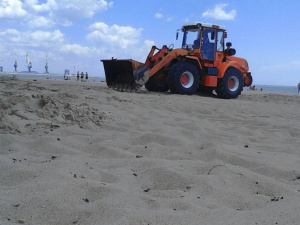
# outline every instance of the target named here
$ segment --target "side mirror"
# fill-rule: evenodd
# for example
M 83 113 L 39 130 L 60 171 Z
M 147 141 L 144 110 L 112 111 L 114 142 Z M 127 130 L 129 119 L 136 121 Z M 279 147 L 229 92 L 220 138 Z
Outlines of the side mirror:
M 236 54 L 236 50 L 232 48 L 228 49 L 226 49 L 225 52 L 228 56 L 232 56 Z
M 224 38 L 227 38 L 227 32 L 224 32 Z
M 176 36 L 176 40 L 178 40 L 179 32 L 180 31 L 184 32 L 184 31 L 183 27 L 182 29 L 177 29 Z

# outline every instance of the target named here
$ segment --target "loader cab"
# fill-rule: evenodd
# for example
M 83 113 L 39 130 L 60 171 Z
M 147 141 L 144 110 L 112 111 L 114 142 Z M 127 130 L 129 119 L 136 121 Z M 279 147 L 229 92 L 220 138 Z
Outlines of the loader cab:
M 215 29 L 207 28 L 209 29 L 205 29 L 202 31 L 201 46 L 201 54 L 203 59 L 213 61 L 217 59 L 220 59 L 221 55 L 224 51 L 224 41 L 226 37 L 226 32 L 223 30 Z
M 183 34 L 182 49 L 200 49 L 201 57 L 204 60 L 214 61 L 218 57 L 218 53 L 224 52 L 224 40 L 226 36 L 225 28 L 219 26 L 208 24 L 201 23 L 193 24 L 186 25 L 182 27 Z

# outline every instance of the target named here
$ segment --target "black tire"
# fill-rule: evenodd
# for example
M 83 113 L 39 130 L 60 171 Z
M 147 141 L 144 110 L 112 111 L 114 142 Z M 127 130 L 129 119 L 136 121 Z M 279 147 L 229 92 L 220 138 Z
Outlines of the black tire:
M 164 72 L 154 75 L 146 82 L 145 87 L 148 91 L 162 92 L 166 92 L 170 89 L 169 88 L 167 81 L 167 76 Z
M 225 99 L 229 99 L 236 98 L 240 95 L 244 85 L 244 81 L 242 73 L 237 69 L 233 67 L 229 67 L 226 71 L 224 77 L 218 80 L 218 85 L 216 91 L 218 97 Z
M 190 95 L 196 93 L 199 86 L 200 80 L 200 76 L 199 71 L 193 64 L 186 62 L 181 62 L 183 61 L 179 62 L 178 62 L 172 66 L 171 67 L 168 73 L 168 83 L 171 93 L 185 94 Z
M 253 79 L 251 75 L 251 74 L 248 73 L 244 79 L 244 83 L 246 87 L 250 87 L 252 85 Z

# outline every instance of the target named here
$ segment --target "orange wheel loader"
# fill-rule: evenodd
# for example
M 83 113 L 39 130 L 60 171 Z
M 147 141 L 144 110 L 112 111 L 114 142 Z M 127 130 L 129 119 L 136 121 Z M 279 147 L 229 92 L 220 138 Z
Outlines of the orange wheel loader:
M 211 93 L 214 89 L 218 97 L 226 99 L 237 98 L 241 93 L 244 86 L 250 86 L 252 83 L 252 78 L 247 61 L 243 58 L 235 57 L 236 50 L 231 47 L 231 43 L 224 43 L 227 36 L 226 28 L 222 26 L 205 23 L 195 23 L 183 25 L 181 29 L 183 33 L 182 47 L 179 49 L 173 49 L 174 44 L 168 47 L 165 45 L 160 49 L 153 45 L 144 64 L 131 59 L 118 60 L 113 58 L 109 60 L 102 60 L 104 67 L 107 85 L 112 88 L 120 90 L 138 90 L 143 84 L 148 91 L 165 92 L 169 91 L 172 93 L 192 95 L 198 91 Z M 178 40 L 178 31 L 176 37 Z

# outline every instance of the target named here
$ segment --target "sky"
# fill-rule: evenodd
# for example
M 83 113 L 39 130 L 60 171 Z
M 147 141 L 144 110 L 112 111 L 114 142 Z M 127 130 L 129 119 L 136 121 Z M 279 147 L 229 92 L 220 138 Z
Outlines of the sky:
M 104 77 L 103 63 L 99 60 L 113 58 L 124 59 L 132 59 L 144 62 L 153 44 L 159 47 L 174 44 L 175 48 L 181 48 L 181 41 L 176 39 L 176 32 L 184 23 L 203 22 L 225 26 L 228 33 L 227 41 L 232 43 L 232 47 L 236 49 L 236 56 L 244 58 L 248 61 L 254 84 L 296 86 L 300 80 L 300 24 L 299 19 L 300 1 L 296 0 L 157 0 L 25 0 L 0 0 L 0 64 L 6 73 L 14 71 L 14 63 L 16 58 L 18 63 L 18 71 L 27 71 L 26 55 L 27 51 L 32 65 L 32 71 L 45 72 L 46 54 L 48 58 L 49 73 L 63 74 L 65 69 L 69 69 L 71 74 L 78 71 L 88 72 L 90 76 Z

